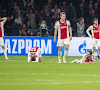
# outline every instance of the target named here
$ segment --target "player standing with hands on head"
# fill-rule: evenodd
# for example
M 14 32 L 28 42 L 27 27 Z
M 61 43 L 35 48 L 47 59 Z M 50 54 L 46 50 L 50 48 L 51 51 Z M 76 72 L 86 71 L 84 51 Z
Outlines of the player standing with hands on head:
M 7 54 L 5 49 L 3 37 L 4 35 L 4 24 L 6 23 L 7 19 L 6 17 L 2 18 L 1 17 L 0 15 L 0 46 L 1 46 L 5 56 L 5 59 L 8 59 Z
M 58 52 L 58 56 L 59 62 L 57 63 L 61 63 L 61 53 L 63 45 L 65 45 L 65 49 L 63 58 L 63 62 L 66 63 L 66 62 L 65 58 L 68 52 L 70 41 L 71 39 L 72 41 L 72 30 L 71 26 L 70 21 L 66 20 L 66 16 L 65 12 L 61 12 L 60 15 L 60 17 L 61 19 L 55 23 L 55 27 L 54 38 L 54 42 L 56 42 L 57 30 L 58 32 L 58 40 L 57 45 L 59 48 Z M 69 35 L 70 33 L 70 37 Z
M 98 55 L 97 56 L 99 61 L 100 59 L 100 25 L 98 23 L 98 18 L 94 18 L 94 23 L 93 21 L 94 24 L 89 27 L 86 32 L 87 32 L 87 33 L 92 39 L 93 49 L 93 53 L 95 57 L 95 55 L 96 43 L 98 46 Z M 91 35 L 90 33 L 91 30 Z

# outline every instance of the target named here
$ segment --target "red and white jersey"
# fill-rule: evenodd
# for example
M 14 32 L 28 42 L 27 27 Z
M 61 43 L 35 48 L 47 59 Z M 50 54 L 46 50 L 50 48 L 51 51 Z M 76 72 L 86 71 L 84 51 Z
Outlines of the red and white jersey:
M 70 21 L 66 20 L 64 20 L 66 21 L 62 23 L 60 20 L 55 23 L 55 28 L 59 29 L 58 30 L 58 39 L 64 39 L 69 38 L 69 27 L 71 27 Z
M 92 34 L 92 37 L 93 35 L 95 39 L 100 39 L 100 25 L 98 23 L 98 26 L 91 25 L 87 30 L 87 34 L 91 37 L 90 30 Z
M 2 20 L 0 23 L 0 37 L 3 37 L 4 35 L 4 24 Z
M 36 61 L 34 62 L 38 62 L 40 56 L 41 57 L 42 57 L 41 50 L 39 47 L 34 47 L 32 48 L 31 48 L 30 52 L 28 54 L 28 63 L 30 61 L 31 57 L 32 56 L 36 56 Z
M 89 57 L 87 57 L 87 54 L 84 54 L 82 60 L 86 60 L 84 61 L 87 62 L 94 60 L 94 55 L 92 55 Z

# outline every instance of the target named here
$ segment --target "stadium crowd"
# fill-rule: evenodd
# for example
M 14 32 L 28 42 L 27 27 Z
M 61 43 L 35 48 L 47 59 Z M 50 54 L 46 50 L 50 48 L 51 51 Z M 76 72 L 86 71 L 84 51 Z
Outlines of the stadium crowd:
M 61 17 L 59 15 L 61 11 L 66 13 L 66 18 L 71 21 L 71 24 L 73 32 L 73 36 L 76 36 L 83 37 L 87 36 L 85 32 L 86 32 L 86 28 L 88 28 L 92 23 L 94 18 L 98 18 L 100 21 L 100 0 L 8 0 L 0 0 L 0 16 L 8 18 L 6 23 L 5 26 L 5 36 L 37 36 L 41 35 L 41 29 L 46 30 L 48 36 L 53 36 L 54 32 L 54 26 L 56 21 Z

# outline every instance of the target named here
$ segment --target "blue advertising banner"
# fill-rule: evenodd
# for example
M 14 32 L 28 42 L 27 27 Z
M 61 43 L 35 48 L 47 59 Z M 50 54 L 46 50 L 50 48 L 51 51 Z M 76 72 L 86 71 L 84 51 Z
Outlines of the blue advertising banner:
M 55 44 L 53 41 L 53 37 L 4 37 L 5 48 L 7 52 L 8 55 L 18 55 L 22 56 L 23 54 L 23 56 L 27 55 L 29 51 L 33 46 L 37 46 L 41 48 L 42 52 L 42 55 L 45 56 L 57 56 L 58 54 L 58 47 L 56 46 L 57 42 Z M 83 56 L 83 54 L 85 54 L 88 50 L 92 50 L 92 39 L 89 37 L 73 37 L 71 42 L 70 43 L 69 51 L 68 52 L 68 56 Z M 2 50 L 0 46 L 0 55 L 4 55 Z M 62 56 L 64 53 L 65 48 L 63 47 L 62 52 Z M 97 47 L 96 50 L 96 56 L 98 52 L 98 51 Z
M 42 52 L 42 55 L 45 56 L 57 56 L 58 48 L 56 47 L 56 43 L 53 42 L 53 37 L 4 37 L 5 48 L 7 52 L 8 55 L 27 55 L 29 51 L 33 46 L 37 46 L 41 48 Z M 1 46 L 0 49 L 0 55 L 3 55 L 3 52 Z

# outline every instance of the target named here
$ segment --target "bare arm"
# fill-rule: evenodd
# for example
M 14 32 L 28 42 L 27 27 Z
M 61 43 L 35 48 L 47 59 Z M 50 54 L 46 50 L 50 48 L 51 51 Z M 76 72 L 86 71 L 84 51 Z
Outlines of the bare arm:
M 92 28 L 90 26 L 86 31 L 88 35 L 88 36 L 93 38 L 93 37 L 90 33 L 90 32 Z
M 70 40 L 72 40 L 72 28 L 71 27 L 69 28 L 70 34 Z
M 54 37 L 54 42 L 56 42 L 56 39 L 58 28 L 55 28 Z
M 7 18 L 5 17 L 0 19 L 3 20 L 3 24 L 5 24 L 7 20 Z
M 82 63 L 85 64 L 94 64 L 95 62 L 95 61 L 94 59 L 91 63 L 91 61 L 89 62 L 85 62 L 85 60 L 82 60 Z

